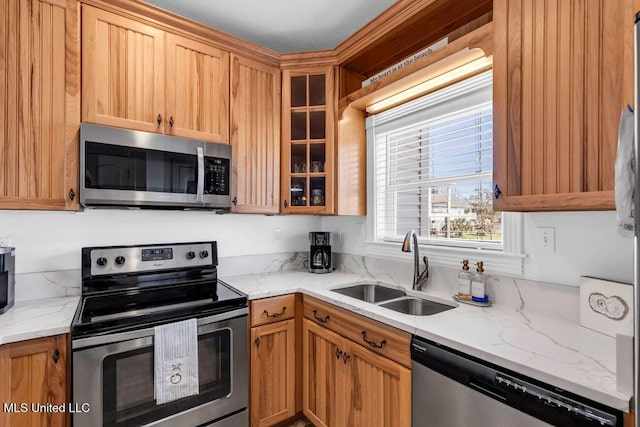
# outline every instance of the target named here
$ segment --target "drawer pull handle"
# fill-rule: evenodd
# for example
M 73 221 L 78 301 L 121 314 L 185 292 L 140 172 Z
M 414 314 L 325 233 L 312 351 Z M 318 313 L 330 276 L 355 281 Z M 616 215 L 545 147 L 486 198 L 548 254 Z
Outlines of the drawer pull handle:
M 366 336 L 366 332 L 364 329 L 361 333 L 364 341 L 372 347 L 375 348 L 383 348 L 383 346 L 387 343 L 385 338 L 378 345 L 375 341 L 371 340 L 367 340 Z
M 343 352 L 337 348 L 336 347 L 336 351 L 335 354 L 337 359 L 341 359 L 340 358 Z
M 266 310 L 263 312 L 266 317 L 272 318 L 276 318 L 281 316 L 285 314 L 286 308 L 287 307 L 283 307 L 281 312 L 279 312 L 271 314 Z
M 323 323 L 327 323 L 330 318 L 330 317 L 331 316 L 327 315 L 323 318 L 317 315 L 317 310 L 314 309 L 312 312 L 315 319 L 320 322 Z
M 346 366 L 348 359 L 350 358 L 350 354 L 349 356 L 346 352 L 343 355 L 343 361 Z

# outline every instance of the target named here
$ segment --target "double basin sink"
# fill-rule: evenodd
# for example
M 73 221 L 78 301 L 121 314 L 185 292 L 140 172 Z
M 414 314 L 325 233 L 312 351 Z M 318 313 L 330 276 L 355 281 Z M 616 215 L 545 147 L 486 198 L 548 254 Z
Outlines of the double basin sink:
M 431 315 L 455 308 L 458 305 L 451 305 L 434 301 L 429 299 L 407 296 L 403 290 L 389 287 L 376 283 L 359 283 L 331 290 L 334 292 L 383 307 L 394 311 L 410 315 L 422 316 Z

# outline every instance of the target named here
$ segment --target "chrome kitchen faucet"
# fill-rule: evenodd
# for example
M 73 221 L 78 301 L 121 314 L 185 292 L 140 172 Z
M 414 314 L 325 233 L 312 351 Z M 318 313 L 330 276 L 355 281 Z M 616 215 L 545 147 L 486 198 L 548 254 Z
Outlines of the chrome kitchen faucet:
M 425 270 L 420 274 L 419 258 L 419 250 L 417 236 L 414 230 L 409 230 L 406 234 L 402 246 L 402 252 L 412 252 L 411 243 L 413 240 L 414 252 L 414 267 L 413 290 L 421 290 L 424 283 L 429 278 L 429 268 L 428 257 L 424 255 L 423 259 L 425 264 Z

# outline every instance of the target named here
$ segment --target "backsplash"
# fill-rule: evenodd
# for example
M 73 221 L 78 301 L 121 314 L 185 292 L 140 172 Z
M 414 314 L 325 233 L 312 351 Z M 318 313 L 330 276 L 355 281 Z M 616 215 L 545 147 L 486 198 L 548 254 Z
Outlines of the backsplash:
M 81 292 L 81 269 L 30 273 L 16 273 L 16 301 L 20 301 L 59 297 L 78 296 Z M 300 269 L 304 269 L 304 262 L 309 254 L 305 252 L 286 252 L 288 253 L 223 257 L 219 257 L 218 276 L 220 277 L 247 274 L 264 273 Z
M 579 322 L 579 288 L 574 286 L 568 286 L 493 275 L 488 270 L 484 272 L 487 280 L 487 292 L 495 304 L 508 307 L 520 311 L 526 310 L 554 317 L 559 317 L 574 322 Z M 334 266 L 339 270 L 370 277 L 376 280 L 411 288 L 413 277 L 413 264 L 401 261 L 365 256 L 345 254 L 334 254 Z M 458 270 L 441 267 L 431 267 L 429 277 L 425 289 L 451 296 L 456 292 Z
M 493 275 L 488 270 L 486 274 L 487 280 L 487 291 L 494 303 L 520 311 L 524 310 L 566 319 L 575 322 L 579 322 L 579 287 L 574 287 Z M 45 272 L 16 274 L 16 301 L 80 295 L 80 269 Z M 333 253 L 335 269 L 364 276 L 379 281 L 411 288 L 413 276 L 413 265 L 403 261 L 356 255 Z M 223 257 L 219 257 L 218 276 L 224 280 L 225 276 L 266 273 L 304 269 L 308 252 L 287 252 L 286 253 Z M 458 270 L 440 267 L 431 267 L 426 289 L 450 296 L 455 293 Z

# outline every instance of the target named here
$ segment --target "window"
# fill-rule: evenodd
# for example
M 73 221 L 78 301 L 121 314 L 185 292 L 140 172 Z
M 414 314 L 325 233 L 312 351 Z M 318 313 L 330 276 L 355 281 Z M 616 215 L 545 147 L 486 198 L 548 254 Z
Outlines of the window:
M 369 241 L 387 243 L 401 242 L 407 230 L 415 230 L 421 244 L 441 249 L 456 248 L 503 251 L 506 236 L 503 235 L 503 215 L 493 211 L 492 175 L 493 150 L 492 71 L 475 76 L 389 110 L 367 118 L 367 141 L 369 161 Z M 460 262 L 460 254 L 456 252 L 451 262 Z

